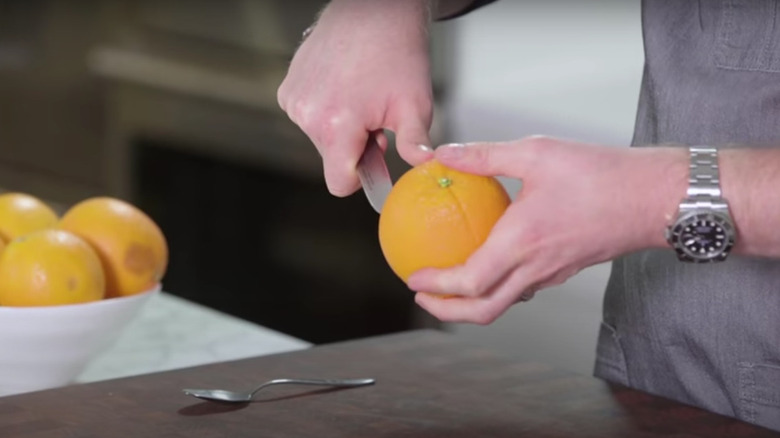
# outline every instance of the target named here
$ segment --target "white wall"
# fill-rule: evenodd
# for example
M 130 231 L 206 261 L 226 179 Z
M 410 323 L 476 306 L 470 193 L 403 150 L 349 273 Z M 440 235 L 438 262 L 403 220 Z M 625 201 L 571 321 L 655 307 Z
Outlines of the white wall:
M 631 141 L 643 59 L 640 22 L 639 0 L 563 0 L 531 1 L 503 0 L 446 24 L 457 51 L 449 91 L 449 102 L 444 115 L 450 128 L 448 141 L 507 140 L 533 134 L 560 136 L 624 147 Z M 609 263 L 588 268 L 563 285 L 539 292 L 534 300 L 516 306 L 492 325 L 484 327 L 460 324 L 448 325 L 448 329 L 464 337 L 501 348 L 531 360 L 538 360 L 581 373 L 591 374 L 604 285 L 609 272 Z M 517 185 L 507 181 L 508 189 L 515 190 Z

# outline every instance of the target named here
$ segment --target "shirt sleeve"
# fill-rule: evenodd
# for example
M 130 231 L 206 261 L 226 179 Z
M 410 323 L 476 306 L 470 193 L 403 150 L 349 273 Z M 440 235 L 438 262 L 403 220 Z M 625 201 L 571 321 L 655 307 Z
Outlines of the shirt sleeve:
M 495 2 L 496 0 L 473 0 L 469 5 L 462 10 L 454 14 L 444 17 L 438 19 L 437 21 L 445 21 L 454 19 L 460 17 L 469 13 L 479 8 Z

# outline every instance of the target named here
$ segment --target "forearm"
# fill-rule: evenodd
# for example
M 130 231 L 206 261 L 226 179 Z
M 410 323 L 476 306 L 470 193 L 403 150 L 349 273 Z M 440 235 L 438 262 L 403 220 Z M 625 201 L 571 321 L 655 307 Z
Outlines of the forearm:
M 731 214 L 737 230 L 737 241 L 733 251 L 737 254 L 762 257 L 780 258 L 780 233 L 776 232 L 780 220 L 780 148 L 747 148 L 721 148 L 719 152 L 719 165 L 722 194 L 729 203 Z M 664 238 L 664 227 L 674 220 L 680 200 L 685 196 L 689 170 L 687 149 L 679 147 L 661 147 L 657 148 L 637 148 L 640 154 L 654 155 L 648 160 L 643 160 L 650 169 L 643 171 L 647 177 L 643 188 L 637 196 L 653 205 L 645 213 L 649 214 L 647 241 L 649 247 L 669 247 Z
M 723 196 L 729 201 L 732 215 L 738 232 L 735 252 L 746 255 L 776 258 L 780 257 L 780 234 L 777 227 L 780 222 L 780 154 L 780 148 L 728 148 L 720 151 L 720 168 Z

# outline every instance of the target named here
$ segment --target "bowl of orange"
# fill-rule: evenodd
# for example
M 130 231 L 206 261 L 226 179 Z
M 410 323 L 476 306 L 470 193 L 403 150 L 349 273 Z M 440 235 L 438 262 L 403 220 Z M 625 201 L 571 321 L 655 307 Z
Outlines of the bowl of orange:
M 140 294 L 79 304 L 29 307 L 0 307 L 0 351 L 4 352 L 0 358 L 0 396 L 9 395 L 64 386 L 73 382 L 93 358 L 115 341 L 129 322 L 137 316 L 145 305 L 160 289 L 159 285 Z
M 167 265 L 168 251 L 165 239 L 157 224 L 141 210 L 126 201 L 108 197 L 89 198 L 72 206 L 60 215 L 34 196 L 21 193 L 0 194 L 0 352 L 0 396 L 53 388 L 71 383 L 102 350 L 110 346 L 153 296 L 160 292 L 161 280 Z

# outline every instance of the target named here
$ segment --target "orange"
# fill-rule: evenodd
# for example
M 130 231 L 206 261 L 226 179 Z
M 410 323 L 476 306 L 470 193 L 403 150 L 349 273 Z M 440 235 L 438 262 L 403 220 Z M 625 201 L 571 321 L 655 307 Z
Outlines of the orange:
M 53 229 L 46 229 L 27 234 L 9 242 L 0 255 L 0 306 L 49 306 L 82 303 L 101 300 L 105 292 L 105 278 L 99 258 L 93 249 L 84 240 L 69 232 Z
M 115 297 L 133 295 L 148 290 L 160 282 L 166 270 L 168 261 L 168 248 L 166 240 L 159 226 L 144 212 L 137 207 L 123 200 L 110 197 L 94 197 L 82 201 L 69 208 L 63 215 L 59 223 L 59 228 L 70 231 L 84 239 L 95 248 L 101 260 L 106 276 L 106 289 L 107 297 Z
M 462 264 L 485 240 L 494 225 L 512 201 L 503 186 L 496 178 L 465 173 L 446 167 L 434 159 L 409 169 L 401 176 L 392 188 L 381 211 L 379 222 L 379 241 L 384 256 L 394 273 L 405 281 L 414 272 L 424 267 L 444 268 Z
M 23 193 L 12 192 L 0 195 L 0 235 L 7 243 L 15 238 L 32 232 L 48 228 L 53 228 L 56 224 L 58 220 L 58 216 L 56 212 L 44 202 L 40 199 L 31 195 Z

